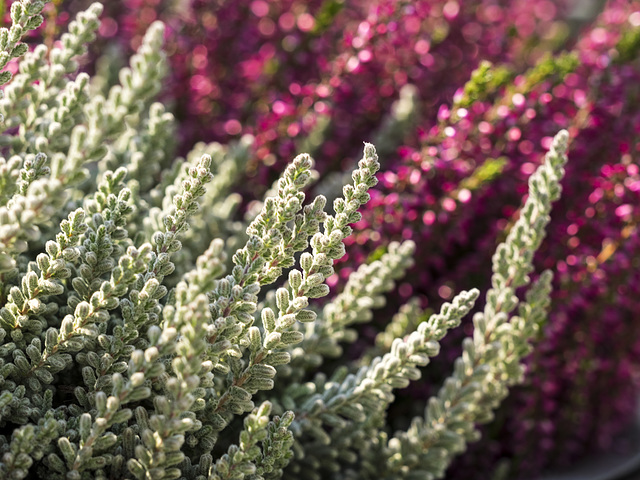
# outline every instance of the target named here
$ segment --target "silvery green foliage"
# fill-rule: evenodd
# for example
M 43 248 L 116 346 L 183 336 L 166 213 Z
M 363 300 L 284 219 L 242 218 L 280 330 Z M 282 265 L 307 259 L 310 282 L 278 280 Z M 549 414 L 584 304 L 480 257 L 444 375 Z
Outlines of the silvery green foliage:
M 549 302 L 552 274 L 546 270 L 529 288 L 522 303 L 515 294 L 516 289 L 529 285 L 533 255 L 543 239 L 552 201 L 559 197 L 569 133 L 562 131 L 556 136 L 543 164 L 529 179 L 529 195 L 518 220 L 511 230 L 505 242 L 499 245 L 493 259 L 492 289 L 487 293 L 485 310 L 474 316 L 474 335 L 464 341 L 462 356 L 456 361 L 453 375 L 447 379 L 437 396 L 430 399 L 423 418 L 415 417 L 409 430 L 390 435 L 385 426 L 385 409 L 393 400 L 393 389 L 406 387 L 410 380 L 418 380 L 422 373 L 415 367 L 427 365 L 430 358 L 438 353 L 439 343 L 448 329 L 456 327 L 480 293 L 476 290 L 463 292 L 409 332 L 412 323 L 407 313 L 423 319 L 426 315 L 412 301 L 401 311 L 359 368 L 339 367 L 330 378 L 320 373 L 310 382 L 289 385 L 282 399 L 284 406 L 296 413 L 293 425 L 295 458 L 285 473 L 285 478 L 414 479 L 442 478 L 453 457 L 466 449 L 466 443 L 480 439 L 475 426 L 493 419 L 493 411 L 506 396 L 508 388 L 522 381 L 524 370 L 521 360 L 531 349 L 529 342 L 535 335 L 545 317 Z M 401 335 L 393 339 L 389 347 L 391 332 Z M 519 314 L 509 316 L 517 307 Z M 368 360 L 377 351 L 379 356 Z
M 465 450 L 467 442 L 479 440 L 479 433 L 473 425 L 490 421 L 493 417 L 493 411 L 508 394 L 508 388 L 522 381 L 524 370 L 521 359 L 532 350 L 527 340 L 533 338 L 545 317 L 549 302 L 552 274 L 546 270 L 529 288 L 524 302 L 519 301 L 515 290 L 530 283 L 529 275 L 533 270 L 532 262 L 534 253 L 542 242 L 549 219 L 550 204 L 559 198 L 561 191 L 559 183 L 563 176 L 569 132 L 561 131 L 555 138 L 544 162 L 529 179 L 529 195 L 516 222 L 504 242 L 499 245 L 493 259 L 492 287 L 487 293 L 484 311 L 473 315 L 474 335 L 463 342 L 463 355 L 456 361 L 453 375 L 446 380 L 438 395 L 430 399 L 423 418 L 416 418 L 407 432 L 399 432 L 372 451 L 367 464 L 371 478 L 398 478 L 427 479 L 442 478 L 454 455 Z M 519 314 L 509 316 L 517 307 Z
M 10 81 L 12 77 L 11 73 L 7 71 L 2 71 L 12 59 L 18 58 L 25 54 L 28 50 L 28 46 L 20 42 L 21 38 L 31 30 L 38 28 L 43 23 L 43 18 L 40 14 L 45 5 L 46 1 L 42 0 L 20 0 L 14 2 L 11 6 L 11 18 L 12 24 L 10 29 L 0 27 L 0 85 L 3 85 Z
M 400 279 L 413 264 L 412 256 L 415 250 L 415 245 L 411 240 L 400 244 L 393 241 L 381 258 L 368 264 L 364 264 L 351 274 L 342 292 L 325 305 L 315 322 L 307 324 L 304 330 L 304 340 L 291 352 L 292 360 L 284 371 L 280 371 L 280 375 L 293 375 L 292 380 L 300 381 L 299 374 L 320 367 L 325 359 L 339 358 L 343 353 L 342 343 L 353 343 L 357 337 L 357 330 L 348 327 L 370 321 L 373 316 L 373 310 L 383 307 L 385 303 L 384 294 L 392 291 L 395 285 L 394 280 Z
M 374 139 L 379 155 L 387 157 L 393 155 L 399 146 L 398 139 L 402 137 L 403 133 L 418 122 L 419 110 L 419 103 L 418 88 L 414 85 L 410 84 L 406 84 L 399 89 L 399 98 L 392 104 L 390 113 L 382 122 L 378 130 L 375 134 Z
M 391 319 L 384 330 L 377 334 L 375 340 L 375 344 L 366 352 L 361 356 L 360 364 L 369 364 L 373 358 L 383 355 L 390 350 L 394 340 L 397 338 L 403 338 L 418 328 L 421 322 L 428 320 L 430 315 L 420 307 L 420 303 L 415 297 L 407 303 L 401 306 L 399 310 Z
M 353 271 L 343 291 L 328 302 L 311 302 L 328 295 L 327 279 L 345 250 L 343 243 L 376 181 L 379 164 L 375 148 L 370 143 L 329 215 L 322 195 L 306 201 L 305 191 L 314 177 L 312 158 L 303 154 L 294 159 L 246 227 L 229 219 L 242 200 L 232 191 L 250 154 L 250 137 L 230 146 L 198 144 L 186 159 L 171 157 L 173 116 L 154 100 L 163 76 L 162 24 L 153 23 L 139 50 L 106 96 L 92 90 L 90 77 L 77 73 L 76 59 L 99 27 L 100 4 L 79 15 L 57 48 L 38 47 L 26 54 L 0 105 L 5 121 L 0 140 L 0 376 L 0 479 L 194 479 L 198 480 L 296 478 L 438 478 L 453 456 L 478 436 L 473 425 L 484 422 L 522 374 L 521 360 L 548 304 L 550 273 L 543 274 L 520 304 L 514 290 L 529 283 L 532 255 L 542 239 L 551 203 L 558 195 L 567 134 L 559 134 L 544 165 L 531 177 L 530 194 L 520 219 L 494 257 L 494 276 L 485 311 L 474 318 L 476 330 L 442 390 L 407 432 L 388 433 L 384 415 L 397 390 L 420 378 L 420 371 L 439 350 L 439 341 L 471 308 L 479 292 L 464 292 L 429 317 L 414 301 L 401 310 L 364 359 L 333 369 L 345 344 L 356 340 L 354 325 L 368 321 L 412 263 L 414 243 L 392 243 L 378 259 Z M 12 11 L 14 24 L 2 51 L 25 53 L 17 42 L 26 29 L 36 26 L 42 2 L 20 1 Z M 519 303 L 519 315 L 508 317 Z
M 186 165 L 205 154 L 211 156 L 213 178 L 205 194 L 200 201 L 202 214 L 190 221 L 190 235 L 183 239 L 183 249 L 176 254 L 176 271 L 169 280 L 169 284 L 173 287 L 177 278 L 184 274 L 194 266 L 195 256 L 207 248 L 212 238 L 225 238 L 225 250 L 228 255 L 228 267 L 232 265 L 230 260 L 234 252 L 243 245 L 247 238 L 245 231 L 246 226 L 242 221 L 233 220 L 236 216 L 242 200 L 241 196 L 231 190 L 240 180 L 243 170 L 249 159 L 253 138 L 247 135 L 231 145 L 222 145 L 216 142 L 208 144 L 200 143 L 195 145 L 192 151 L 187 155 Z M 179 158 L 162 173 L 160 182 L 147 191 L 144 197 L 144 205 L 141 209 L 145 215 L 142 232 L 146 239 L 161 226 L 167 209 L 171 209 L 171 199 L 179 187 L 181 179 L 185 172 L 185 160 Z
M 399 98 L 392 104 L 390 113 L 384 118 L 380 127 L 374 134 L 373 142 L 376 146 L 377 152 L 382 159 L 389 158 L 394 155 L 399 145 L 399 139 L 403 138 L 403 132 L 418 123 L 418 94 L 417 89 L 414 85 L 408 84 L 402 87 L 399 92 Z M 333 199 L 340 195 L 342 185 L 350 180 L 349 172 L 331 172 L 326 175 L 315 189 L 329 199 Z M 319 120 L 319 131 L 314 131 L 309 135 L 320 137 L 313 142 L 307 141 L 302 143 L 302 148 L 306 151 L 319 147 L 323 140 L 325 131 L 329 130 L 327 125 L 323 125 L 322 116 Z

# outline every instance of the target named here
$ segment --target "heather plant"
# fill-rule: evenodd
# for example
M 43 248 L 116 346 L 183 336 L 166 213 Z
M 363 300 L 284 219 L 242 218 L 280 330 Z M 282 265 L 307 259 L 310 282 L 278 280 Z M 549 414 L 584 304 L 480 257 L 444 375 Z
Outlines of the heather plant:
M 576 138 L 571 147 L 582 158 L 571 166 L 564 187 L 567 194 L 551 223 L 549 241 L 541 247 L 539 266 L 558 269 L 549 324 L 528 364 L 530 369 L 525 384 L 507 402 L 492 430 L 495 441 L 476 445 L 451 472 L 453 478 L 483 478 L 482 471 L 502 457 L 514 459 L 512 474 L 530 478 L 546 465 L 570 462 L 587 450 L 608 448 L 616 434 L 626 427 L 636 408 L 638 370 L 635 314 L 638 308 L 635 301 L 636 269 L 626 269 L 637 262 L 637 194 L 638 94 L 638 3 L 610 2 L 594 26 L 584 33 L 573 50 L 544 58 L 530 70 L 509 80 L 509 65 L 482 65 L 456 94 L 451 105 L 440 107 L 438 124 L 422 132 L 419 146 L 406 145 L 401 149 L 399 165 L 381 175 L 381 189 L 375 192 L 355 236 L 346 241 L 357 245 L 365 239 L 409 238 L 442 255 L 415 257 L 420 268 L 408 274 L 417 280 L 402 284 L 400 290 L 406 297 L 420 293 L 433 309 L 459 289 L 483 283 L 475 274 L 488 266 L 496 239 L 511 227 L 518 204 L 518 192 L 525 192 L 527 174 L 535 169 L 537 157 L 558 127 L 568 128 Z M 458 354 L 454 333 L 443 346 L 443 366 Z M 429 396 L 429 384 L 446 374 L 446 370 L 413 392 L 413 399 Z M 368 255 L 371 250 L 350 251 L 356 262 Z M 400 412 L 411 408 L 409 399 Z
M 494 464 L 500 457 L 515 458 L 514 469 L 533 475 L 548 464 L 566 463 L 590 449 L 607 447 L 632 413 L 636 400 L 637 346 L 629 332 L 635 308 L 634 275 L 637 175 L 632 145 L 637 144 L 637 115 L 631 106 L 637 97 L 637 4 L 612 1 L 593 27 L 582 33 L 574 48 L 541 59 L 542 52 L 559 48 L 566 41 L 565 2 L 328 2 L 186 2 L 177 10 L 173 1 L 111 1 L 99 31 L 129 48 L 138 47 L 147 26 L 159 16 L 168 22 L 171 71 L 165 96 L 180 119 L 182 151 L 196 139 L 227 141 L 249 131 L 256 136 L 251 144 L 246 136 L 236 147 L 209 146 L 223 174 L 214 178 L 228 186 L 248 175 L 264 184 L 244 191 L 245 202 L 256 191 L 266 190 L 275 171 L 300 148 L 314 152 L 317 168 L 325 172 L 356 153 L 362 138 L 373 138 L 384 163 L 380 195 L 375 192 L 355 235 L 347 239 L 349 264 L 340 270 L 343 280 L 378 247 L 375 258 L 390 240 L 414 239 L 423 247 L 416 255 L 416 267 L 400 285 L 379 325 L 362 329 L 372 339 L 395 310 L 417 293 L 434 310 L 461 288 L 485 285 L 492 252 L 511 226 L 527 181 L 557 129 L 568 128 L 576 138 L 572 147 L 579 158 L 564 188 L 571 192 L 560 205 L 538 266 L 557 268 L 551 322 L 529 363 L 528 383 L 501 409 L 490 442 L 477 443 L 478 452 L 449 474 L 469 478 L 485 461 Z M 242 223 L 242 197 L 215 186 L 206 191 L 219 199 L 207 220 L 191 219 L 193 234 L 183 239 L 185 247 L 175 254 L 176 273 L 165 280 L 172 287 L 213 237 L 224 237 L 230 252 L 246 241 Z M 427 379 L 391 415 L 399 424 L 415 397 L 426 399 L 448 372 L 447 367 L 458 355 L 462 329 L 444 340 L 442 359 L 425 372 Z M 143 230 L 151 232 L 161 227 L 163 205 L 172 205 L 166 187 L 181 185 L 175 166 L 140 212 L 149 217 Z M 343 177 L 322 180 L 316 190 L 331 198 L 340 195 Z M 137 136 L 121 140 L 121 157 L 137 150 Z M 60 4 L 59 25 L 65 24 L 65 13 L 83 2 Z M 157 121 L 156 140 L 170 140 L 162 132 L 171 125 Z M 100 163 L 101 170 L 117 168 L 111 159 Z M 352 355 L 366 349 L 367 342 L 358 342 Z M 602 318 L 606 318 L 611 334 L 603 334 Z M 393 111 L 387 124 L 379 128 L 389 110 Z M 156 151 L 170 152 L 170 141 Z M 335 275 L 327 283 L 341 288 Z M 272 168 L 258 168 L 255 158 Z M 242 32 L 243 43 L 232 41 Z M 572 351 L 573 363 L 563 360 Z
M 168 158 L 173 117 L 154 101 L 167 70 L 162 46 L 163 24 L 152 23 L 138 50 L 106 96 L 91 90 L 91 77 L 77 71 L 77 59 L 94 38 L 102 8 L 98 3 L 78 15 L 60 41 L 28 51 L 18 43 L 27 28 L 38 24 L 43 3 L 23 0 L 12 4 L 12 25 L 3 52 L 20 59 L 18 72 L 3 91 L 0 178 L 0 469 L 3 478 L 100 479 L 347 478 L 441 478 L 451 459 L 480 437 L 475 425 L 490 421 L 493 411 L 524 374 L 522 360 L 546 315 L 552 279 L 548 269 L 531 283 L 533 255 L 543 240 L 552 202 L 559 199 L 569 134 L 563 130 L 556 136 L 542 164 L 530 177 L 528 194 L 518 219 L 493 256 L 492 285 L 453 373 L 408 430 L 392 432 L 384 420 L 395 391 L 422 377 L 419 369 L 439 352 L 439 342 L 471 309 L 480 291 L 464 291 L 431 316 L 412 302 L 400 312 L 370 361 L 344 362 L 336 370 L 324 361 L 341 357 L 342 344 L 356 340 L 355 324 L 372 320 L 372 311 L 409 267 L 416 247 L 413 242 L 394 243 L 376 260 L 360 266 L 339 295 L 319 306 L 309 301 L 328 296 L 327 278 L 334 273 L 334 262 L 345 254 L 344 242 L 376 182 L 379 163 L 374 146 L 366 142 L 362 159 L 333 205 L 334 214 L 326 213 L 323 195 L 305 203 L 305 189 L 314 178 L 312 159 L 305 153 L 294 158 L 243 233 L 233 223 L 225 226 L 221 216 L 234 210 L 223 199 L 246 158 L 249 138 L 236 146 L 199 145 L 185 158 Z M 197 248 L 212 231 L 230 238 L 207 238 L 202 254 L 179 254 L 186 248 Z M 407 332 L 407 312 L 415 318 Z
M 508 2 L 467 2 L 421 2 L 192 2 L 178 11 L 170 1 L 110 2 L 99 31 L 129 48 L 137 47 L 148 24 L 159 16 L 169 22 L 169 49 L 172 66 L 165 99 L 180 94 L 177 108 L 184 146 L 196 138 L 227 140 L 248 131 L 257 135 L 251 146 L 247 136 L 236 147 L 209 146 L 222 175 L 217 172 L 214 181 L 229 185 L 242 179 L 244 169 L 261 180 L 272 177 L 251 161 L 250 151 L 276 171 L 298 146 L 314 152 L 319 170 L 327 171 L 330 160 L 352 155 L 361 138 L 370 138 L 397 95 L 401 98 L 388 123 L 373 137 L 388 170 L 379 176 L 386 194 L 375 194 L 355 235 L 347 239 L 351 264 L 340 270 L 344 280 L 372 251 L 355 247 L 371 240 L 383 251 L 387 240 L 412 238 L 439 255 L 417 255 L 417 267 L 392 298 L 385 320 L 415 293 L 434 310 L 458 289 L 480 285 L 496 243 L 511 225 L 526 182 L 555 131 L 568 125 L 580 141 L 572 146 L 582 162 L 565 184 L 579 201 L 557 209 L 577 220 L 569 224 L 557 219 L 551 226 L 553 240 L 543 246 L 548 266 L 565 273 L 556 277 L 552 323 L 529 363 L 528 387 L 506 403 L 493 430 L 492 441 L 477 444 L 478 454 L 466 456 L 465 464 L 449 473 L 466 478 L 502 457 L 514 458 L 516 469 L 532 474 L 547 464 L 567 462 L 591 448 L 605 448 L 625 424 L 635 404 L 636 347 L 628 331 L 635 305 L 628 287 L 636 284 L 633 272 L 635 218 L 628 208 L 636 203 L 633 152 L 634 111 L 618 107 L 633 104 L 635 79 L 634 3 L 612 3 L 596 26 L 583 34 L 573 54 L 565 53 L 536 62 L 542 52 L 560 46 L 567 32 L 559 21 L 568 11 L 565 3 Z M 206 220 L 191 219 L 192 234 L 182 240 L 186 247 L 175 253 L 176 273 L 164 281 L 172 287 L 214 236 L 224 237 L 230 252 L 245 243 L 239 197 L 215 186 L 206 191 L 219 199 Z M 139 211 L 149 217 L 144 227 L 131 226 L 132 235 L 161 228 L 163 203 L 171 207 L 169 185 L 181 186 L 175 165 Z M 444 341 L 442 359 L 425 372 L 428 379 L 409 396 L 426 399 L 448 372 L 447 365 L 460 354 L 455 331 Z M 155 138 L 166 143 L 156 151 L 171 160 L 169 128 L 158 109 Z M 130 149 L 139 166 L 144 158 L 135 135 L 120 141 L 121 163 Z M 324 179 L 316 190 L 332 198 L 340 194 L 343 177 Z M 79 2 L 57 2 L 59 28 Z M 103 89 L 118 76 L 116 68 L 93 83 Z M 588 333 L 577 335 L 575 320 L 590 318 Z M 615 335 L 602 336 L 600 317 L 604 316 Z M 450 97 L 471 73 L 472 79 L 450 105 Z M 52 46 L 53 18 L 48 18 L 45 43 Z M 403 417 L 408 405 L 400 403 L 390 418 Z M 100 163 L 101 171 L 116 167 L 111 158 Z M 472 74 L 481 58 L 494 61 L 495 67 L 483 64 Z M 575 362 L 564 362 L 564 351 L 574 352 Z M 612 136 L 600 135 L 601 124 L 611 128 Z M 365 330 L 372 338 L 385 323 Z M 611 57 L 619 29 L 625 33 Z M 364 50 L 373 54 L 367 62 L 359 57 Z M 211 85 L 216 94 L 193 87 Z M 366 349 L 366 342 L 359 342 L 354 352 Z M 411 75 L 396 75 L 393 65 Z M 559 246 L 569 242 L 573 255 Z M 231 41 L 242 31 L 244 42 Z M 398 109 L 411 114 L 399 120 Z M 399 144 L 404 144 L 397 155 L 391 154 Z M 335 275 L 327 283 L 337 287 Z M 410 125 L 421 118 L 418 130 Z M 612 303 L 626 307 L 611 310 Z M 610 157 L 619 148 L 620 158 Z
M 482 59 L 513 62 L 519 71 L 532 63 L 543 51 L 554 49 L 566 42 L 568 27 L 559 20 L 565 16 L 570 2 L 419 1 L 380 0 L 320 1 L 261 1 L 223 2 L 196 0 L 178 3 L 165 0 L 123 0 L 109 3 L 102 31 L 118 40 L 125 50 L 137 46 L 146 27 L 158 17 L 167 23 L 171 32 L 168 39 L 172 74 L 168 79 L 166 100 L 174 104 L 184 150 L 201 139 L 226 143 L 246 132 L 255 136 L 255 160 L 248 165 L 248 174 L 268 186 L 287 159 L 300 148 L 312 149 L 321 173 L 346 167 L 335 159 L 356 158 L 361 137 L 370 138 L 405 85 L 419 85 L 420 117 L 433 121 L 441 103 L 448 100 Z M 403 134 L 393 137 L 392 150 L 402 143 Z M 82 2 L 66 1 L 71 8 Z

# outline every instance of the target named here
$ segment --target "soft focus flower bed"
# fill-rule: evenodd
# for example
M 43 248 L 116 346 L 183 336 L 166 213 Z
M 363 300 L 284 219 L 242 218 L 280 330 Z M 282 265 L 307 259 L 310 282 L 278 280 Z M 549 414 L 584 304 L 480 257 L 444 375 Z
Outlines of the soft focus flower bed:
M 640 217 L 640 59 L 640 2 L 611 0 L 591 25 L 576 30 L 567 21 L 573 2 L 476 0 L 472 1 L 328 0 L 239 1 L 207 0 L 114 0 L 108 4 L 100 32 L 127 54 L 138 45 L 145 28 L 158 17 L 168 24 L 167 45 L 172 71 L 163 93 L 180 122 L 178 149 L 182 151 L 197 140 L 229 142 L 248 132 L 255 137 L 254 152 L 239 190 L 247 202 L 265 193 L 255 185 L 266 185 L 299 150 L 312 151 L 320 173 L 342 170 L 361 150 L 361 138 L 384 137 L 387 157 L 382 159 L 381 189 L 374 193 L 352 238 L 344 270 L 393 240 L 413 238 L 418 245 L 415 269 L 389 300 L 391 312 L 415 294 L 433 310 L 459 290 L 475 286 L 489 288 L 490 255 L 512 225 L 530 174 L 536 169 L 556 130 L 566 128 L 573 137 L 563 196 L 554 209 L 548 236 L 536 258 L 539 267 L 555 269 L 552 312 L 530 362 L 526 384 L 516 390 L 485 431 L 485 439 L 456 461 L 447 478 L 482 478 L 501 458 L 512 459 L 512 477 L 530 477 L 551 466 L 568 463 L 593 450 L 606 449 L 628 423 L 636 404 L 640 366 L 640 273 L 640 237 L 636 228 Z M 414 86 L 410 121 L 387 137 L 380 131 L 404 86 Z M 405 412 L 396 411 L 398 424 L 411 415 L 411 398 L 425 398 L 448 372 L 432 367 L 427 381 L 408 389 Z M 459 354 L 462 331 L 444 342 L 442 366 Z M 47 6 L 70 13 L 90 3 L 77 0 Z M 380 314 L 375 325 L 383 328 L 389 317 Z M 374 330 L 363 330 L 364 339 L 372 340 Z

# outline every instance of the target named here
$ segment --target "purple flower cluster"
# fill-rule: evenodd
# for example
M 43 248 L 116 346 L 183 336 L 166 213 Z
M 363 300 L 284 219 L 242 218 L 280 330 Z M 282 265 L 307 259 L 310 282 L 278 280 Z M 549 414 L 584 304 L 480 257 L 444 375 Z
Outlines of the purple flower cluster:
M 246 173 L 253 185 L 267 186 L 304 141 L 324 126 L 324 139 L 313 153 L 321 173 L 340 169 L 370 139 L 405 84 L 417 86 L 418 124 L 397 139 L 397 155 L 384 160 L 379 186 L 351 238 L 343 276 L 381 244 L 408 237 L 420 245 L 415 268 L 391 302 L 393 308 L 416 294 L 432 309 L 464 288 L 488 286 L 492 252 L 515 220 L 529 175 L 535 170 L 558 129 L 567 128 L 573 137 L 562 200 L 554 207 L 548 237 L 536 258 L 538 267 L 556 271 L 552 313 L 530 360 L 526 384 L 514 392 L 480 441 L 452 467 L 449 478 L 471 478 L 483 463 L 510 457 L 518 474 L 531 475 L 550 465 L 566 463 L 589 450 L 608 447 L 634 410 L 640 378 L 640 325 L 633 316 L 639 310 L 640 186 L 639 159 L 640 102 L 640 2 L 625 0 L 610 1 L 595 23 L 573 42 L 568 40 L 567 13 L 573 1 L 489 0 L 323 0 L 241 1 L 190 0 L 177 9 L 169 0 L 121 0 L 108 3 L 100 34 L 120 41 L 125 49 L 136 48 L 148 24 L 159 18 L 168 24 L 167 45 L 172 71 L 164 94 L 180 121 L 182 151 L 198 140 L 227 142 L 247 132 L 255 135 L 255 160 Z M 424 398 L 448 370 L 429 368 L 430 381 L 412 390 L 412 398 Z M 458 354 L 460 335 L 469 333 L 470 323 L 444 343 L 442 366 Z M 81 0 L 68 1 L 69 11 L 85 5 Z
M 171 9 L 167 0 L 124 0 L 108 4 L 101 33 L 119 38 L 127 48 L 135 48 L 148 24 L 159 17 L 170 26 L 167 40 L 173 74 L 168 82 L 167 99 L 173 101 L 181 127 L 183 151 L 199 140 L 228 141 L 248 132 L 256 137 L 256 160 L 248 173 L 266 185 L 298 150 L 298 145 L 320 126 L 328 124 L 321 147 L 313 154 L 322 172 L 342 167 L 342 161 L 358 152 L 362 138 L 368 139 L 398 96 L 399 89 L 408 83 L 418 86 L 422 118 L 434 120 L 438 106 L 455 92 L 482 59 L 512 59 L 520 66 L 529 64 L 543 50 L 555 47 L 565 32 L 560 22 L 555 21 L 564 11 L 566 2 L 492 1 L 457 2 L 450 0 L 410 1 L 388 0 L 326 0 L 269 2 L 262 0 L 232 2 L 192 0 L 179 10 Z

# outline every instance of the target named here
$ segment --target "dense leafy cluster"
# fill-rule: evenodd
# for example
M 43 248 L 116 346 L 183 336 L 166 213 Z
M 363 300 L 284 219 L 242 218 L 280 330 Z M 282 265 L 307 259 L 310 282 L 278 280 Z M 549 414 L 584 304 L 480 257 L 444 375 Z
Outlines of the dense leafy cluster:
M 368 322 L 412 264 L 417 248 L 415 242 L 392 243 L 377 258 L 361 264 L 349 277 L 343 292 L 323 304 L 312 300 L 327 297 L 335 262 L 345 255 L 345 241 L 362 218 L 358 210 L 369 201 L 380 165 L 374 145 L 365 142 L 363 155 L 328 214 L 324 195 L 305 201 L 310 184 L 318 178 L 308 154 L 295 156 L 264 200 L 250 206 L 245 229 L 230 217 L 239 201 L 230 191 L 249 155 L 250 137 L 235 145 L 199 144 L 184 158 L 171 159 L 167 133 L 175 130 L 173 116 L 154 100 L 167 73 L 163 23 L 153 22 L 115 85 L 79 72 L 77 60 L 100 27 L 100 3 L 79 14 L 59 42 L 26 50 L 19 42 L 25 32 L 40 25 L 43 2 L 23 0 L 12 5 L 12 26 L 0 52 L 21 60 L 0 104 L 4 122 L 0 145 L 0 477 L 10 479 L 159 479 L 378 478 L 441 478 L 451 459 L 480 437 L 476 425 L 488 422 L 510 387 L 523 380 L 523 360 L 546 315 L 551 287 L 551 272 L 545 271 L 530 286 L 534 254 L 544 237 L 552 202 L 559 199 L 569 137 L 567 130 L 556 135 L 543 162 L 530 177 L 528 194 L 519 217 L 493 256 L 493 273 L 483 312 L 474 315 L 474 329 L 452 374 L 408 429 L 393 432 L 385 418 L 396 392 L 422 377 L 421 369 L 440 351 L 440 341 L 470 312 L 480 293 L 476 288 L 461 293 L 431 316 L 411 300 L 360 362 L 341 359 L 342 348 L 359 337 L 355 324 Z
M 341 269 L 342 281 L 365 260 L 387 248 L 388 242 L 411 239 L 423 247 L 415 254 L 415 265 L 375 327 L 359 328 L 371 341 L 393 311 L 417 294 L 423 308 L 437 309 L 461 288 L 490 288 L 484 273 L 491 265 L 491 254 L 515 221 L 526 182 L 559 128 L 569 129 L 576 158 L 563 185 L 568 193 L 558 206 L 536 266 L 556 269 L 549 327 L 541 334 L 539 350 L 529 359 L 526 383 L 502 408 L 490 442 L 479 443 L 449 475 L 467 479 L 504 457 L 516 459 L 513 466 L 527 477 L 554 463 L 569 463 L 589 450 L 607 448 L 636 407 L 639 337 L 634 315 L 637 310 L 638 192 L 637 148 L 640 5 L 637 1 L 609 0 L 589 26 L 581 28 L 591 14 L 575 8 L 584 2 L 449 0 L 250 1 L 236 2 L 189 1 L 176 8 L 174 2 L 162 0 L 123 0 L 110 3 L 102 32 L 120 41 L 125 51 L 137 46 L 148 23 L 160 17 L 169 25 L 168 48 L 172 68 L 164 98 L 175 105 L 183 151 L 197 138 L 226 142 L 248 132 L 255 136 L 243 174 L 264 186 L 247 188 L 235 180 L 246 203 L 269 185 L 274 175 L 297 150 L 312 151 L 319 172 L 350 170 L 362 138 L 373 138 L 382 159 L 381 187 L 364 210 L 357 234 L 347 239 L 347 266 Z M 459 354 L 463 329 L 444 340 L 442 358 L 428 373 L 429 382 L 412 388 L 400 413 L 417 398 L 425 400 L 448 373 L 447 367 Z M 341 173 L 323 178 L 315 190 L 331 199 L 339 194 L 344 179 Z M 364 341 L 353 346 L 353 356 L 368 348 Z M 236 197 L 225 204 L 230 209 L 242 201 Z

